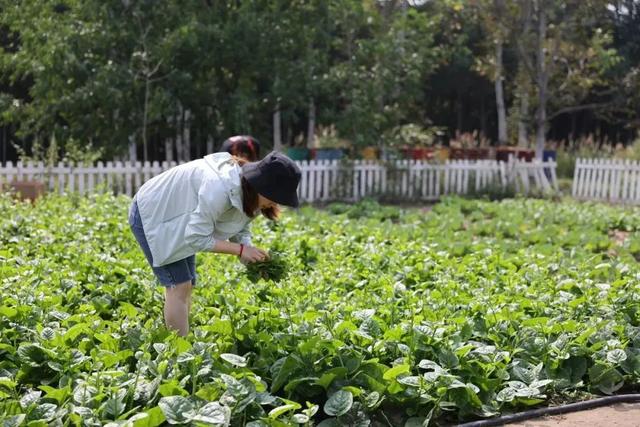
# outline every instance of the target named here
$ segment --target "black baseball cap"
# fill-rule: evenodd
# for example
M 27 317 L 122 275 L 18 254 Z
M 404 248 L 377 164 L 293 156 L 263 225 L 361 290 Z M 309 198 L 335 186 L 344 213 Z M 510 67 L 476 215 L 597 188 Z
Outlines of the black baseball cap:
M 287 156 L 279 152 L 274 151 L 268 154 L 265 158 L 258 162 L 254 162 L 246 163 L 242 168 L 242 175 L 259 194 L 279 204 L 292 207 L 299 207 L 299 202 L 297 194 L 297 190 L 301 177 L 301 172 L 298 166 Z

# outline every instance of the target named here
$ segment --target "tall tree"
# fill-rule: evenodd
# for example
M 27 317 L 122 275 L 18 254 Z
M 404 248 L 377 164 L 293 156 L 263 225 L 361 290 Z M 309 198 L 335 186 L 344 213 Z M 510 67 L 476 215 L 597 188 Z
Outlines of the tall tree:
M 616 51 L 611 45 L 611 34 L 604 28 L 591 26 L 594 17 L 606 12 L 607 2 L 598 0 L 587 2 L 569 0 L 561 4 L 546 0 L 519 0 L 527 20 L 532 22 L 532 26 L 525 25 L 523 33 L 517 36 L 517 43 L 522 63 L 532 79 L 537 94 L 536 113 L 536 157 L 541 158 L 545 146 L 547 129 L 549 120 L 566 113 L 596 108 L 607 103 L 584 103 L 590 91 L 606 84 L 606 72 L 618 62 L 619 57 Z M 553 109 L 551 113 L 548 111 L 550 104 Z
M 175 59 L 181 46 L 175 39 L 189 36 L 184 30 L 185 23 L 180 17 L 188 18 L 193 15 L 186 7 L 175 2 L 156 2 L 125 0 L 94 0 L 61 2 L 46 0 L 25 0 L 17 2 L 3 0 L 0 22 L 16 34 L 19 40 L 19 47 L 15 52 L 3 51 L 0 66 L 14 80 L 31 79 L 30 98 L 14 103 L 10 115 L 10 120 L 19 123 L 21 135 L 27 137 L 55 132 L 59 140 L 73 138 L 83 141 L 91 139 L 108 148 L 111 154 L 121 151 L 132 136 L 142 137 L 144 143 L 143 158 L 148 158 L 146 145 L 149 126 L 156 126 L 166 104 L 162 102 L 167 87 L 176 86 Z

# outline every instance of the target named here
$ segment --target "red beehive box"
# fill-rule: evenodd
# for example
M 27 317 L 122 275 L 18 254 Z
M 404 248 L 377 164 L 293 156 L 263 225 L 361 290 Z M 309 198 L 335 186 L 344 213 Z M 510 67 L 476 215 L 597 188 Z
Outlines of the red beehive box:
M 8 187 L 8 190 L 13 193 L 21 200 L 27 200 L 34 201 L 38 198 L 45 194 L 45 188 L 44 183 L 37 181 L 14 181 L 8 184 L 5 184 L 5 188 Z

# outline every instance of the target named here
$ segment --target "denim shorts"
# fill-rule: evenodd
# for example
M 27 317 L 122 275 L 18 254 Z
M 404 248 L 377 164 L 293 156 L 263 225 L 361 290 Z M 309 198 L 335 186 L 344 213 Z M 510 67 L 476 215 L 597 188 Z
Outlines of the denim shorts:
M 160 284 L 166 287 L 173 287 L 178 284 L 191 281 L 192 286 L 196 286 L 195 254 L 184 259 L 165 265 L 158 267 L 154 267 L 152 256 L 144 231 L 136 200 L 135 198 L 129 210 L 129 223 L 132 231 L 146 258 Z

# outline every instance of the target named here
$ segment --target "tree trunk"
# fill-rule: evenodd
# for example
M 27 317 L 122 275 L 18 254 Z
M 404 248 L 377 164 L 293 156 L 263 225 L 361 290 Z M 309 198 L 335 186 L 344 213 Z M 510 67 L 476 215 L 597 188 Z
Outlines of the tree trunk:
M 536 79 L 537 75 L 535 64 L 532 63 L 530 57 L 531 52 L 526 48 L 534 49 L 525 45 L 524 41 L 529 39 L 533 15 L 532 13 L 534 0 L 526 0 L 521 2 L 522 12 L 522 29 L 520 35 L 516 35 L 517 39 L 516 44 L 518 49 L 519 67 L 517 80 L 520 102 L 520 111 L 518 117 L 518 145 L 526 148 L 529 144 L 529 123 L 535 122 L 530 120 L 529 111 L 529 85 L 531 81 L 537 87 Z
M 537 124 L 536 141 L 536 158 L 542 159 L 545 144 L 546 122 L 547 83 L 546 64 L 544 47 L 546 38 L 546 16 L 544 4 L 544 0 L 537 1 L 538 27 L 537 50 L 537 74 L 538 96 Z
M 175 125 L 176 138 L 175 142 L 176 148 L 176 160 L 179 164 L 183 159 L 183 151 L 184 153 L 183 144 L 183 136 L 182 132 L 183 120 L 182 121 L 183 114 L 183 110 L 181 106 L 178 107 L 179 112 L 176 116 L 176 127 Z
M 316 109 L 315 104 L 313 98 L 311 98 L 309 104 L 309 116 L 308 120 L 307 139 L 307 148 L 314 148 L 315 133 L 316 113 Z
M 496 44 L 496 50 L 495 87 L 495 88 L 498 122 L 498 139 L 499 145 L 507 145 L 507 125 L 505 105 L 504 98 L 502 69 L 503 59 L 503 45 L 501 40 L 498 40 Z
M 2 143 L 2 162 L 4 165 L 7 161 L 7 126 L 3 126 L 2 129 L 2 136 L 3 134 Z
M 183 160 L 187 162 L 191 160 L 191 111 L 188 109 L 184 111 L 183 132 L 184 136 L 183 143 L 183 150 L 184 148 L 183 156 Z
M 133 163 L 137 162 L 137 148 L 135 139 L 134 135 L 130 135 L 129 138 L 129 161 Z
M 518 146 L 522 147 L 526 147 L 528 144 L 528 140 L 527 121 L 529 106 L 529 96 L 526 90 L 522 89 L 520 96 L 520 112 L 518 120 Z
M 173 161 L 173 142 L 172 138 L 168 137 L 166 137 L 164 142 L 165 148 L 165 159 L 168 163 L 169 162 Z
M 279 104 L 278 104 L 275 111 L 273 115 L 273 147 L 274 151 L 282 151 L 281 123 L 281 114 Z
M 150 80 L 147 75 L 145 82 L 145 96 L 144 100 L 143 123 L 142 129 L 143 151 L 143 161 L 147 163 L 148 157 L 147 130 L 148 117 L 149 103 Z
M 459 85 L 457 88 L 456 111 L 457 109 L 457 131 L 462 132 L 463 124 L 463 112 L 462 91 Z
M 210 154 L 214 152 L 214 139 L 209 130 L 207 133 L 207 137 L 206 146 L 207 154 Z M 207 107 L 207 122 L 212 124 L 213 120 L 213 111 L 211 107 Z
M 174 152 L 173 137 L 165 137 L 164 143 L 165 149 L 165 161 L 170 162 L 174 160 Z M 166 118 L 166 120 L 168 129 L 170 133 L 174 128 L 173 123 L 175 118 L 171 115 Z
M 194 140 L 195 155 L 195 159 L 198 159 L 202 157 L 202 146 L 200 134 L 200 130 L 197 126 L 194 129 L 193 141 Z
M 483 93 L 481 97 L 480 108 L 480 119 L 481 137 L 486 139 L 487 135 L 487 124 L 486 103 L 485 94 Z

